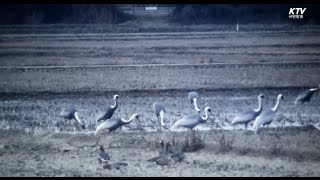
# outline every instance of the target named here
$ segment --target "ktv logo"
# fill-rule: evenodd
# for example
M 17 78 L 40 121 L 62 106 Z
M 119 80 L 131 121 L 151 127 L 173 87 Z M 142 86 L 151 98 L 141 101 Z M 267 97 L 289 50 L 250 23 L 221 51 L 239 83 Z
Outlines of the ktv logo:
M 307 8 L 290 8 L 289 11 L 289 18 L 298 19 L 302 19 L 303 17 L 303 15 Z

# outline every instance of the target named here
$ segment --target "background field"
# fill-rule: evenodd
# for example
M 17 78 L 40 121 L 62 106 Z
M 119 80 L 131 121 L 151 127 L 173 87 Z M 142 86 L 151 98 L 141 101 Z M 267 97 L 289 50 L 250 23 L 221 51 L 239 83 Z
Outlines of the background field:
M 141 33 L 66 34 L 0 34 L 0 78 L 1 92 L 23 92 L 48 91 L 52 92 L 101 91 L 147 90 L 182 89 L 201 89 L 275 87 L 306 87 L 318 85 L 319 65 L 319 31 L 317 26 L 312 26 L 307 30 L 283 30 L 276 25 L 272 30 L 254 30 L 237 32 L 227 28 L 223 31 L 187 32 Z

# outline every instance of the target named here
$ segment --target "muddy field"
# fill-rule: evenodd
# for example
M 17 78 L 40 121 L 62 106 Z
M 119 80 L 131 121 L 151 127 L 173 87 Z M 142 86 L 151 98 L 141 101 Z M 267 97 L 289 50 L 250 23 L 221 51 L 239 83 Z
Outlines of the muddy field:
M 92 147 L 96 139 L 91 135 L 71 134 L 45 134 L 36 136 L 17 131 L 10 132 L 5 130 L 1 131 L 0 146 L 0 175 L 3 176 L 316 176 L 320 176 L 319 167 L 320 153 L 318 140 L 320 136 L 319 131 L 311 127 L 304 127 L 306 128 L 272 129 L 263 132 L 261 135 L 254 135 L 248 132 L 236 131 L 221 131 L 197 132 L 201 138 L 205 143 L 205 148 L 201 149 L 196 152 L 187 152 L 184 161 L 179 163 L 171 163 L 169 167 L 165 167 L 163 171 L 155 162 L 149 162 L 146 160 L 158 155 L 158 145 L 155 143 L 163 136 L 158 133 L 118 133 L 115 135 L 105 136 L 100 142 L 107 150 L 112 159 L 107 163 L 122 162 L 127 163 L 127 166 L 121 166 L 120 169 L 108 169 L 104 168 L 104 164 L 99 163 L 97 157 L 99 152 L 97 147 Z M 184 134 L 174 135 L 167 133 L 168 140 L 175 136 L 175 140 L 183 139 Z
M 188 90 L 181 90 L 179 91 L 139 91 L 92 93 L 89 92 L 76 94 L 72 93 L 61 94 L 43 93 L 26 94 L 22 95 L 16 94 L 4 94 L 0 96 L 0 108 L 1 112 L 0 117 L 1 122 L 0 129 L 16 129 L 39 133 L 48 131 L 55 132 L 72 132 L 81 131 L 75 121 L 67 121 L 57 116 L 63 108 L 69 107 L 69 105 L 75 105 L 79 112 L 79 116 L 85 123 L 87 127 L 87 132 L 93 132 L 96 127 L 96 120 L 106 107 L 114 104 L 113 96 L 116 92 L 120 96 L 118 109 L 115 111 L 114 116 L 128 119 L 132 114 L 136 113 L 140 115 L 139 120 L 134 121 L 122 129 L 129 131 L 156 131 L 159 125 L 156 117 L 153 112 L 152 105 L 154 101 L 160 101 L 165 104 L 167 111 L 165 115 L 165 123 L 169 126 L 185 115 L 196 113 L 193 106 L 187 98 Z M 319 109 L 320 101 L 319 93 L 316 92 L 311 102 L 295 107 L 293 103 L 297 95 L 304 88 L 285 88 L 271 89 L 262 88 L 258 89 L 245 89 L 223 90 L 199 91 L 200 97 L 198 103 L 200 108 L 203 109 L 206 103 L 214 110 L 209 116 L 209 122 L 199 125 L 198 128 L 203 130 L 218 129 L 230 129 L 230 122 L 236 113 L 250 109 L 258 108 L 258 103 L 257 96 L 263 93 L 266 97 L 263 101 L 263 108 L 270 108 L 274 106 L 276 100 L 276 96 L 280 93 L 284 95 L 284 100 L 280 102 L 279 109 L 275 122 L 272 126 L 285 126 L 316 125 L 320 125 L 319 117 L 320 113 Z M 237 127 L 242 129 L 242 126 Z
M 7 176 L 319 176 L 320 148 L 320 108 L 320 95 L 317 91 L 310 102 L 295 107 L 293 103 L 298 93 L 307 88 L 319 86 L 320 68 L 320 31 L 318 27 L 299 29 L 277 29 L 236 31 L 229 29 L 225 30 L 188 32 L 128 33 L 71 33 L 65 32 L 53 33 L 48 31 L 35 34 L 26 34 L 30 29 L 17 32 L 9 27 L 0 27 L 0 99 L 0 176 Z M 140 118 L 112 134 L 103 134 L 101 142 L 111 157 L 110 162 L 122 161 L 129 165 L 116 170 L 105 169 L 98 161 L 97 156 L 99 152 L 93 132 L 96 127 L 97 116 L 108 106 L 113 104 L 112 98 L 115 93 L 120 94 L 119 106 L 114 115 L 127 119 L 134 113 L 140 114 Z M 181 117 L 196 112 L 187 98 L 187 93 L 193 90 L 199 92 L 200 97 L 198 102 L 201 109 L 207 102 L 213 111 L 209 116 L 209 121 L 198 126 L 196 134 L 192 137 L 189 132 L 183 131 L 157 132 L 159 124 L 152 110 L 152 102 L 161 101 L 166 105 L 165 123 L 170 126 Z M 267 97 L 263 101 L 264 108 L 273 107 L 278 94 L 284 94 L 284 99 L 280 104 L 276 117 L 270 127 L 262 128 L 261 133 L 257 135 L 253 134 L 251 123 L 246 132 L 243 126 L 230 127 L 230 122 L 236 113 L 258 107 L 257 96 L 262 93 Z M 164 169 L 146 160 L 157 155 L 159 150 L 159 140 L 171 141 L 178 147 L 193 138 L 202 146 L 196 151 L 186 152 L 186 159 L 180 163 L 174 163 Z M 73 121 L 67 121 L 58 117 L 60 110 L 72 104 L 79 110 L 79 117 L 85 122 L 87 129 L 83 130 Z

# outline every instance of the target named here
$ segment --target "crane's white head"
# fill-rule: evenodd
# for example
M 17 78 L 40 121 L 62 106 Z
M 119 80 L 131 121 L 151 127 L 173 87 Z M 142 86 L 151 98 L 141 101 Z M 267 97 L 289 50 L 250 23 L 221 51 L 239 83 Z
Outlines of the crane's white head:
M 281 98 L 282 99 L 283 99 L 283 95 L 281 94 L 280 94 L 277 96 L 277 100 L 275 106 L 270 110 L 277 111 L 278 106 Z
M 261 94 L 257 97 L 260 99 L 265 98 L 264 94 Z
M 212 111 L 213 110 L 209 107 L 206 107 L 205 110 L 206 111 L 211 113 Z
M 278 100 L 282 99 L 283 100 L 284 99 L 282 94 L 279 94 L 277 97 L 277 99 L 280 99 Z
M 133 114 L 132 117 L 133 118 L 139 119 L 139 115 L 137 114 Z
M 114 100 L 115 100 L 119 99 L 119 95 L 117 94 L 114 95 Z

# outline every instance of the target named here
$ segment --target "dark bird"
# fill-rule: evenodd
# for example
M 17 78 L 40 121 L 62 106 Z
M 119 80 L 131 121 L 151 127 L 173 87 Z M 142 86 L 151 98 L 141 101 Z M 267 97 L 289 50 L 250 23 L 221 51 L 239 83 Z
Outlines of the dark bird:
M 113 105 L 108 107 L 105 112 L 101 114 L 98 118 L 96 122 L 99 123 L 101 121 L 103 121 L 111 118 L 113 115 L 118 106 L 118 104 L 117 100 L 119 99 L 119 95 L 115 94 L 113 100 L 114 98 L 114 102 L 115 104 Z
M 99 125 L 97 127 L 94 134 L 96 135 L 100 132 L 104 130 L 109 130 L 109 134 L 110 133 L 115 130 L 122 126 L 130 123 L 134 118 L 137 119 L 139 118 L 139 115 L 137 114 L 133 114 L 129 120 L 125 120 L 124 118 L 117 118 L 119 117 L 109 119 L 103 122 Z
M 203 116 L 199 113 L 191 115 L 189 115 L 185 116 L 176 122 L 172 127 L 172 129 L 178 128 L 179 127 L 183 127 L 188 128 L 192 130 L 194 129 L 194 127 L 201 123 L 205 123 L 208 118 L 208 112 L 212 113 L 211 112 L 211 108 L 209 107 L 205 107 L 205 116 Z
M 167 144 L 168 147 L 164 147 L 164 143 L 162 140 L 160 141 L 161 149 L 158 156 L 155 157 L 148 160 L 146 161 L 152 162 L 156 162 L 157 160 L 161 158 L 165 155 L 169 153 L 172 160 L 174 160 L 176 162 L 180 162 L 185 158 L 185 154 L 181 150 L 179 151 L 174 151 L 172 147 L 172 143 Z
M 236 114 L 234 118 L 231 123 L 231 125 L 242 124 L 244 124 L 246 129 L 247 129 L 247 124 L 249 123 L 257 117 L 261 112 L 263 108 L 262 107 L 262 98 L 264 98 L 264 95 L 262 94 L 261 93 L 258 97 L 258 101 L 259 105 L 257 109 L 250 110 L 240 113 Z
M 100 152 L 98 158 L 101 163 L 104 162 L 108 162 L 106 161 L 110 160 L 110 158 L 109 154 L 105 152 L 104 148 L 101 144 L 100 147 Z
M 159 152 L 159 155 L 161 155 L 165 154 L 166 150 L 164 146 L 164 143 L 161 139 L 160 144 L 161 148 Z
M 312 97 L 314 92 L 319 90 L 320 86 L 320 84 L 318 88 L 314 88 L 306 90 L 298 94 L 298 95 L 294 103 L 294 105 L 301 104 L 305 102 L 310 102 L 311 98 Z
M 173 146 L 169 146 L 169 151 L 171 155 L 171 158 L 176 162 L 180 162 L 184 160 L 185 159 L 185 155 L 183 151 L 180 150 L 182 149 L 174 151 L 172 147 Z M 171 142 L 170 144 L 172 145 Z
M 159 102 L 154 102 L 153 105 L 153 109 L 156 116 L 160 124 L 160 132 L 164 126 L 165 128 L 164 119 L 164 114 L 166 111 L 163 103 Z
M 169 151 L 171 144 L 172 143 L 167 143 L 166 146 L 166 152 L 162 155 L 159 157 L 160 158 L 156 160 L 156 164 L 161 166 L 163 170 L 164 168 L 164 166 L 169 166 L 171 161 L 171 153 Z
M 270 109 L 260 112 L 262 113 L 258 116 L 257 116 L 254 122 L 253 128 L 256 135 L 258 132 L 258 130 L 260 126 L 270 124 L 275 116 L 279 105 L 280 99 L 283 99 L 283 95 L 281 94 L 280 93 L 277 97 L 276 103 L 274 107 Z
M 195 109 L 199 114 L 201 110 L 199 109 L 197 105 L 197 101 L 199 97 L 199 96 L 197 92 L 189 92 L 188 95 L 188 99 L 190 100 L 191 104 L 193 104 L 195 108 Z
M 59 115 L 61 117 L 65 119 L 72 120 L 72 119 L 76 120 L 76 122 L 80 125 L 83 130 L 85 130 L 85 125 L 80 119 L 78 115 L 78 113 L 74 106 L 70 106 L 69 108 L 63 108 Z
M 157 160 L 163 155 L 166 153 L 166 150 L 164 146 L 164 143 L 161 139 L 160 144 L 160 146 L 161 148 L 159 152 L 159 155 L 153 158 L 146 160 L 150 162 L 155 162 Z

